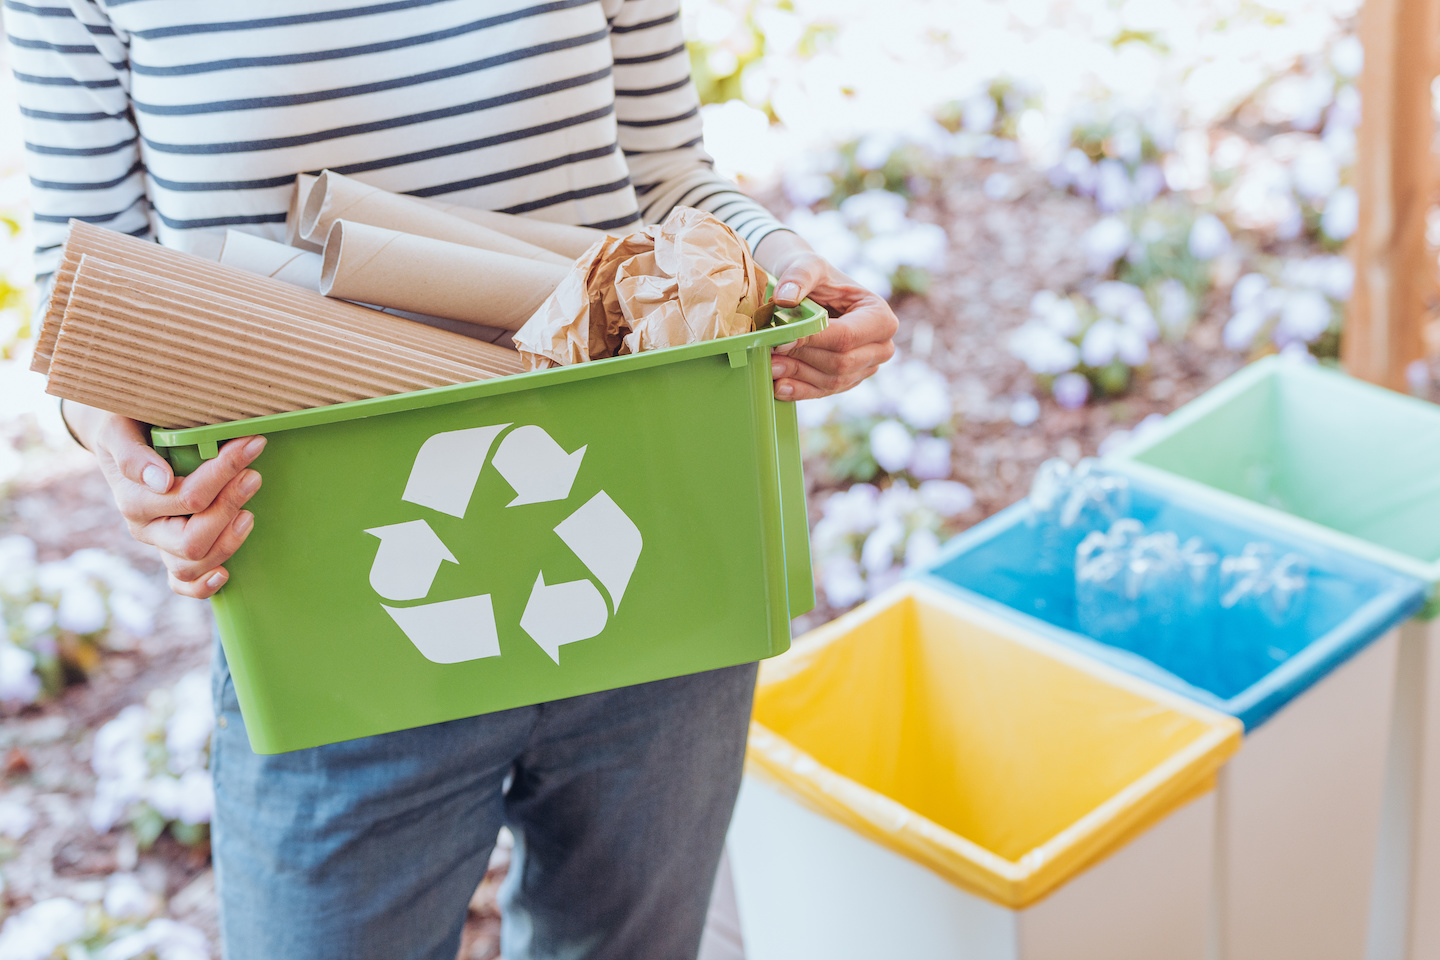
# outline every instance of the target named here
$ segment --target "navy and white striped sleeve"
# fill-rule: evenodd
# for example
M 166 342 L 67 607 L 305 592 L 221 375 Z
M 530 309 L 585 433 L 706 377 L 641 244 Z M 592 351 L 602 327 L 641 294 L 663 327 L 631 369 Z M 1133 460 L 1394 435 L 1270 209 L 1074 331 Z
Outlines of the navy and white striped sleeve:
M 694 206 L 721 217 L 753 250 L 762 238 L 784 226 L 734 184 L 714 171 L 712 159 L 704 152 L 698 93 L 692 81 L 677 0 L 626 0 L 611 22 L 618 141 L 626 157 L 645 222 L 659 222 L 676 206 Z
M 37 279 L 43 284 L 56 269 L 69 218 L 78 218 L 138 236 L 151 235 L 137 135 L 129 103 L 128 38 L 114 28 L 96 0 L 2 0 L 11 62 L 16 79 L 32 192 Z

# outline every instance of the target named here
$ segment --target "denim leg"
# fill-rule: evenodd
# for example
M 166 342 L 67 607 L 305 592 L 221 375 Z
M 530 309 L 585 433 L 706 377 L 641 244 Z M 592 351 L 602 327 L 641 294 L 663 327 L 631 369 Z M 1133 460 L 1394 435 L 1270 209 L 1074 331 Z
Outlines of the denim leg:
M 514 782 L 505 800 L 507 821 L 517 837 L 510 876 L 499 894 L 503 911 L 502 950 L 509 960 L 692 960 L 697 953 L 716 870 L 740 781 L 757 666 L 749 664 L 543 704 L 534 734 L 516 765 Z
M 534 706 L 274 756 L 257 756 L 250 750 L 234 691 L 217 644 L 216 687 L 220 720 L 211 751 L 217 792 L 213 842 L 226 959 L 236 960 L 455 960 L 469 899 L 482 878 L 503 817 L 503 781 L 534 730 L 539 714 Z

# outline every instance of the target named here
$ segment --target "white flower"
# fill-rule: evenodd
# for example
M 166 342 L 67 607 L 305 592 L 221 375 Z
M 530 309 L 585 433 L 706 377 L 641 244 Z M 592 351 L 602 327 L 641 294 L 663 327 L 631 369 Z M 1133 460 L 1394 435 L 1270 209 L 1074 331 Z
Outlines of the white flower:
M 845 607 L 864 599 L 866 592 L 865 581 L 858 564 L 851 557 L 836 557 L 824 565 L 821 577 L 821 586 L 827 600 L 832 606 Z
M 1259 306 L 1251 304 L 1235 312 L 1226 324 L 1222 336 L 1224 345 L 1229 349 L 1235 351 L 1248 351 L 1253 345 L 1255 339 L 1267 321 L 1269 314 Z
M 1132 192 L 1132 203 L 1138 205 L 1148 204 L 1160 194 L 1165 186 L 1165 177 L 1162 169 L 1159 165 L 1152 163 L 1144 163 L 1136 170 Z
M 1131 325 L 1127 324 L 1119 327 L 1116 336 L 1116 352 L 1121 361 L 1132 367 L 1143 365 L 1149 361 L 1150 355 L 1148 339 Z
M 14 840 L 21 840 L 34 825 L 35 813 L 31 808 L 15 801 L 6 799 L 0 799 L 0 836 L 4 836 Z
M 151 920 L 144 929 L 118 939 L 105 948 L 99 955 L 98 960 L 132 960 L 152 952 L 158 960 L 210 960 L 209 946 L 203 933 L 194 927 L 162 917 Z
M 0 703 L 28 704 L 35 701 L 41 690 L 41 682 L 35 672 L 36 658 L 30 651 L 21 648 L 0 637 Z
M 919 500 L 923 505 L 943 518 L 951 518 L 970 510 L 975 504 L 974 492 L 966 485 L 957 481 L 947 480 L 926 480 L 920 484 L 917 491 Z
M 173 818 L 187 824 L 196 824 L 209 823 L 213 816 L 214 804 L 213 780 L 209 771 L 201 769 L 192 769 L 183 774 L 176 783 L 174 798 L 174 813 Z
M 923 566 L 932 562 L 941 549 L 940 541 L 936 533 L 927 528 L 921 528 L 912 532 L 906 540 L 904 547 L 904 566 L 911 568 Z
M 1167 278 L 1159 284 L 1157 290 L 1159 301 L 1159 319 L 1166 332 L 1172 335 L 1182 332 L 1190 322 L 1194 308 L 1193 300 L 1182 282 L 1174 278 Z
M 1095 192 L 1095 200 L 1098 207 L 1105 212 L 1111 212 L 1127 209 L 1136 202 L 1136 192 L 1125 164 L 1119 160 L 1112 158 L 1105 158 L 1100 161 L 1097 167 L 1097 182 Z
M 882 397 L 873 377 L 861 382 L 851 389 L 831 398 L 839 415 L 848 419 L 864 419 L 880 414 L 882 407 Z
M 1325 206 L 1321 221 L 1321 229 L 1327 237 L 1338 242 L 1348 239 L 1355 231 L 1358 225 L 1359 208 L 1358 195 L 1352 187 L 1342 186 L 1331 195 Z
M 1094 192 L 1097 178 L 1094 166 L 1089 157 L 1080 148 L 1070 147 L 1063 156 L 1060 162 L 1050 173 L 1051 182 L 1058 188 L 1073 187 L 1077 193 L 1088 196 Z
M 154 607 L 133 593 L 117 591 L 109 596 L 109 607 L 117 624 L 136 637 L 147 637 L 153 632 L 155 624 Z
M 1120 325 L 1108 317 L 1102 317 L 1090 326 L 1082 341 L 1080 350 L 1082 359 L 1086 365 L 1097 368 L 1106 366 L 1114 359 L 1119 347 Z
M 915 442 L 913 434 L 899 421 L 886 419 L 872 427 L 869 438 L 871 454 L 876 463 L 887 472 L 893 473 L 904 469 L 913 455 Z
M 1352 34 L 1343 36 L 1335 42 L 1330 51 L 1330 63 L 1336 73 L 1343 77 L 1350 78 L 1358 77 L 1363 67 L 1364 57 L 1363 45 L 1358 37 Z
M 856 483 L 847 490 L 831 494 L 822 504 L 822 518 L 820 524 L 829 524 L 838 532 L 846 534 L 859 534 L 867 532 L 874 527 L 877 521 L 877 507 L 879 492 L 875 486 L 867 483 Z
M 948 439 L 930 436 L 921 436 L 916 439 L 914 452 L 908 470 L 910 474 L 920 480 L 942 479 L 950 476 L 951 468 L 952 445 Z
M 1332 316 L 1331 304 L 1323 294 L 1312 290 L 1297 290 L 1289 293 L 1280 312 L 1280 318 L 1274 335 L 1276 342 L 1282 345 L 1295 341 L 1308 343 L 1313 341 L 1328 329 Z
M 24 911 L 8 918 L 0 930 L 0 957 L 4 960 L 47 960 L 61 947 L 82 937 L 86 931 L 85 910 L 81 904 L 68 898 L 53 898 L 38 902 Z
M 1096 222 L 1082 237 L 1082 245 L 1086 254 L 1088 267 L 1092 273 L 1103 274 L 1109 271 L 1117 260 L 1125 254 L 1131 244 L 1131 234 L 1129 229 L 1120 219 L 1113 217 L 1106 217 Z
M 1090 300 L 1100 314 L 1114 317 L 1122 315 L 1127 309 L 1137 304 L 1145 305 L 1144 292 L 1134 284 L 1118 281 L 1105 281 L 1095 285 L 1090 293 Z
M 1267 277 L 1258 273 L 1249 273 L 1239 278 L 1232 288 L 1231 299 L 1232 308 L 1237 311 L 1243 310 L 1249 307 L 1260 305 L 1263 297 L 1270 285 Z
M 39 600 L 26 606 L 22 616 L 22 624 L 28 635 L 32 636 L 45 632 L 55 625 L 56 617 L 55 608 L 50 604 Z
M 1062 298 L 1050 290 L 1041 290 L 1033 297 L 1031 303 L 1031 313 L 1059 336 L 1068 338 L 1077 335 L 1081 328 L 1081 322 L 1077 306 L 1068 298 Z
M 1031 395 L 1023 393 L 1012 401 L 1009 412 L 1010 419 L 1016 426 L 1025 427 L 1034 424 L 1039 418 L 1041 411 L 1040 403 Z
M 63 630 L 82 635 L 94 634 L 104 629 L 109 619 L 109 610 L 102 595 L 88 581 L 80 580 L 69 584 L 64 588 L 57 610 L 57 625 Z
M 0 539 L 0 596 L 19 597 L 27 595 L 35 588 L 37 548 L 31 539 L 22 535 L 12 535 Z
M 901 229 L 906 223 L 907 200 L 904 196 L 881 189 L 872 189 L 851 196 L 842 201 L 839 212 L 849 224 L 862 224 L 873 234 L 893 233 Z
M 797 420 L 801 429 L 814 429 L 823 426 L 830 418 L 837 405 L 835 395 L 824 397 L 799 400 L 796 407 Z
M 932 430 L 948 422 L 954 412 L 946 382 L 938 375 L 919 379 L 902 398 L 897 411 L 903 421 L 916 430 Z
M 1009 340 L 1009 351 L 1024 363 L 1034 373 L 1044 375 L 1055 375 L 1074 369 L 1080 358 L 1080 352 L 1073 342 L 1066 339 L 1045 323 L 1032 321 L 1023 325 L 1012 334 Z
M 1228 230 L 1220 219 L 1212 214 L 1206 213 L 1197 218 L 1192 226 L 1188 240 L 1188 247 L 1192 256 L 1201 261 L 1209 261 L 1227 252 L 1230 248 L 1232 241 Z
M 986 90 L 974 94 L 964 102 L 962 109 L 963 126 L 966 131 L 973 133 L 990 133 L 999 115 L 999 108 L 994 98 Z
M 787 218 L 785 222 L 813 247 L 818 254 L 842 269 L 846 269 L 852 265 L 860 251 L 860 241 L 854 234 L 839 211 L 829 210 L 816 213 L 804 208 L 797 208 Z
M 905 526 L 897 520 L 889 520 L 878 526 L 866 539 L 861 551 L 860 564 L 867 575 L 871 576 L 885 572 L 895 565 L 897 555 L 903 548 L 906 536 Z
M 117 873 L 108 877 L 102 905 L 106 914 L 113 918 L 122 920 L 127 919 L 148 917 L 154 913 L 158 907 L 157 898 L 145 888 L 133 874 L 125 873 Z
M 1339 184 L 1339 169 L 1330 151 L 1321 141 L 1307 141 L 1300 149 L 1291 165 L 1291 178 L 1297 192 L 1304 198 L 1311 201 L 1317 201 L 1330 196 Z
M 848 272 L 858 286 L 875 294 L 883 299 L 888 299 L 893 291 L 888 275 L 881 271 L 862 261 L 855 261 L 850 264 Z
M 1123 326 L 1141 337 L 1147 342 L 1154 340 L 1158 334 L 1158 327 L 1153 313 L 1147 303 L 1140 301 L 1130 305 L 1120 315 Z
M 1052 394 L 1060 406 L 1066 409 L 1078 409 L 1084 406 L 1088 400 L 1090 392 L 1090 385 L 1088 379 L 1079 373 L 1071 372 L 1058 376 L 1052 384 Z

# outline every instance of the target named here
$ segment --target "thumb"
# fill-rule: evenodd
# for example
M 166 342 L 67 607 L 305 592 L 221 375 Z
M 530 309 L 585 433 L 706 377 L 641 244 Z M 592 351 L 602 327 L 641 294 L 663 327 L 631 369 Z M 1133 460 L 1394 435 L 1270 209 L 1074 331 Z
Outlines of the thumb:
M 168 491 L 173 481 L 173 472 L 170 466 L 147 442 L 144 428 L 138 421 L 118 416 L 109 417 L 97 443 L 112 459 L 125 478 L 154 492 L 162 494 Z
M 821 278 L 821 263 L 818 258 L 811 256 L 799 257 L 783 270 L 776 286 L 775 300 L 778 305 L 784 307 L 792 307 L 798 305 L 818 283 Z

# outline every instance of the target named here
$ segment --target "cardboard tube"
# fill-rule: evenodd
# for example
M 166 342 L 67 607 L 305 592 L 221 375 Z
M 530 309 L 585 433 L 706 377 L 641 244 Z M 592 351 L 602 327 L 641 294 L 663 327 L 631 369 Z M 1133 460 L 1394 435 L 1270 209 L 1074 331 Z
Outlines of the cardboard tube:
M 285 224 L 285 241 L 287 245 L 310 252 L 319 252 L 320 246 L 300 236 L 300 216 L 318 177 L 302 173 L 297 175 L 288 208 Z
M 219 258 L 221 264 L 282 281 L 319 293 L 322 258 L 320 253 L 306 251 L 272 241 L 241 231 L 227 230 Z
M 552 222 L 448 203 L 426 198 L 416 198 L 442 211 L 561 255 L 573 261 L 607 234 L 594 228 Z
M 37 344 L 33 370 L 47 372 L 78 264 L 86 256 L 140 269 L 153 276 L 164 277 L 175 285 L 232 297 L 246 302 L 303 314 L 338 328 L 356 331 L 387 342 L 469 362 L 499 377 L 525 370 L 517 352 L 457 334 L 402 320 L 370 309 L 323 296 L 277 280 L 262 277 L 117 232 L 71 220 L 70 232 Z
M 567 266 L 571 259 L 465 219 L 451 215 L 415 198 L 392 193 L 325 170 L 320 176 L 302 211 L 300 223 L 303 237 L 317 243 L 325 242 L 335 221 L 340 219 L 523 258 Z
M 569 267 L 536 261 L 344 220 L 335 220 L 326 241 L 320 288 L 325 295 L 511 330 L 519 330 L 569 272 Z
M 219 262 L 225 265 L 281 280 L 319 293 L 321 288 L 322 258 L 320 254 L 300 251 L 282 244 L 239 231 L 227 230 Z M 480 325 L 370 304 L 360 304 L 388 314 L 428 326 L 493 343 L 509 337 L 510 332 L 502 328 Z
M 479 379 L 487 375 L 464 364 L 326 325 L 310 318 L 214 294 L 198 293 L 136 270 L 85 257 L 79 266 L 52 360 L 47 392 L 165 427 L 194 426 Z

